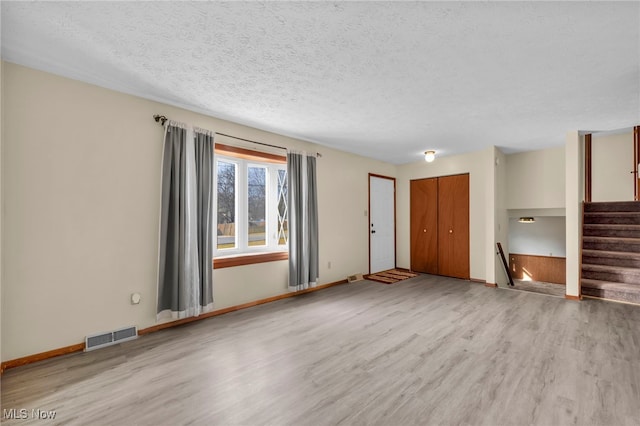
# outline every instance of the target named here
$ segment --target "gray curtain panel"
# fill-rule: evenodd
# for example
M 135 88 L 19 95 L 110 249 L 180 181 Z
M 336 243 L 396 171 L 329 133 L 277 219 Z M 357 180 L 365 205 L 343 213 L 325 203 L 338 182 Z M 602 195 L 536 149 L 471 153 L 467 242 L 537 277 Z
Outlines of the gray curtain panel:
M 213 308 L 212 281 L 213 196 L 213 134 L 209 132 L 196 132 L 195 137 L 187 136 L 192 134 L 178 123 L 169 122 L 166 128 L 163 154 L 161 206 L 160 219 L 158 289 L 157 311 L 159 319 L 164 317 L 181 318 L 196 316 Z
M 178 312 L 186 311 L 188 302 L 184 284 L 181 279 L 185 274 L 185 254 L 187 230 L 187 207 L 186 184 L 187 177 L 186 154 L 186 129 L 167 124 L 165 135 L 162 171 L 162 186 L 161 199 L 159 255 L 158 300 L 157 312 L 169 311 Z
M 213 302 L 212 275 L 213 241 L 214 230 L 213 211 L 214 188 L 213 184 L 214 172 L 214 133 L 197 129 L 195 129 L 195 154 L 196 194 L 197 235 L 199 272 L 200 276 L 200 306 L 205 307 L 210 306 Z
M 289 151 L 287 155 L 289 246 L 289 291 L 297 291 L 316 286 L 319 275 L 318 226 L 317 188 L 316 171 L 316 157 L 305 153 Z

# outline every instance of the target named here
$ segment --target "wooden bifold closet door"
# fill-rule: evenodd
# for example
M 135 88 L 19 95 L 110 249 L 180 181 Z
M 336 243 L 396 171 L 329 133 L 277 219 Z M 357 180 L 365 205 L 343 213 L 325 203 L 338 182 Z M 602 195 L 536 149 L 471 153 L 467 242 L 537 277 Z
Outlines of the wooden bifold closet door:
M 410 183 L 410 200 L 411 206 L 410 210 L 411 256 L 411 270 L 425 273 L 438 274 L 438 210 L 437 206 L 438 188 L 438 178 L 428 178 L 430 179 L 412 180 Z
M 410 184 L 411 269 L 418 272 L 430 273 L 465 279 L 470 279 L 469 242 L 469 174 L 414 180 Z

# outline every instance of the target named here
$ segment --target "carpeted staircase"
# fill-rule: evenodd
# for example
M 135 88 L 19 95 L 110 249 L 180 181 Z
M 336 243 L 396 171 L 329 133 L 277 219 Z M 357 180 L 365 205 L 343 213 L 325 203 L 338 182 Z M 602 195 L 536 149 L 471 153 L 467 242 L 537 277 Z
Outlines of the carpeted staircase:
M 582 265 L 582 278 L 581 282 L 583 295 L 640 304 L 640 202 L 599 202 L 585 203 L 584 210 Z

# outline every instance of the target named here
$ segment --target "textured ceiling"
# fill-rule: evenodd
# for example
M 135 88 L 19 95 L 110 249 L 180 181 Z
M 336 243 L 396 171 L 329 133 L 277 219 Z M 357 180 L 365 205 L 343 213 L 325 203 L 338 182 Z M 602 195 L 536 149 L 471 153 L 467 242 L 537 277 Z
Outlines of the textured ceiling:
M 2 1 L 2 59 L 225 119 L 398 164 L 417 161 L 424 150 L 435 149 L 441 155 L 473 151 L 493 144 L 511 152 L 563 145 L 566 131 L 625 128 L 640 123 L 640 2 L 469 2 L 14 2 Z

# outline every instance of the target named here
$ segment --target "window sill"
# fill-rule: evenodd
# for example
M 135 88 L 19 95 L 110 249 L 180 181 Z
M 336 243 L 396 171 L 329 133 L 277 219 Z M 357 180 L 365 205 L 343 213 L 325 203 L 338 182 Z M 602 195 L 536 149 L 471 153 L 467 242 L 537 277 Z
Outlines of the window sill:
M 275 252 L 251 254 L 247 254 L 234 256 L 218 257 L 213 259 L 213 269 L 218 269 L 246 265 L 276 261 L 288 259 L 288 252 L 284 251 L 285 252 Z

